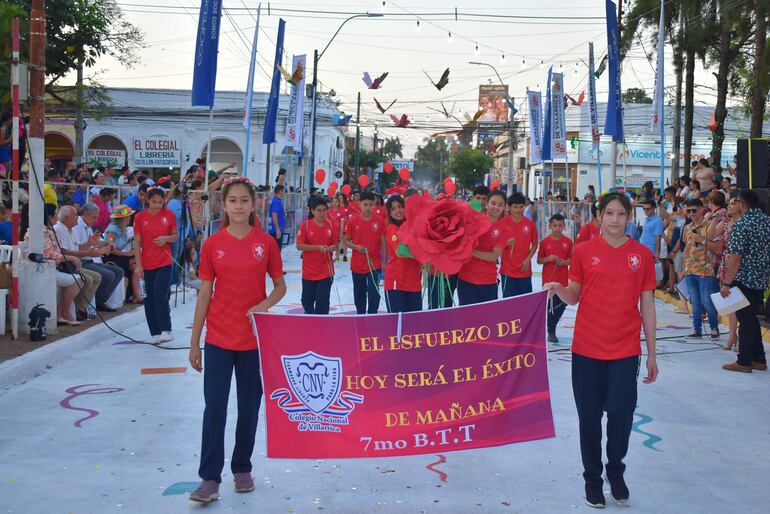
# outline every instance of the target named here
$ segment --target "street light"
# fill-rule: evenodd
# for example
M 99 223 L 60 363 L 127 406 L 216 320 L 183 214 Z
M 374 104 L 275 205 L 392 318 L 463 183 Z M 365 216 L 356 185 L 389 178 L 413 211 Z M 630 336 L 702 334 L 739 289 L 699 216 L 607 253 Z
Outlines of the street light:
M 508 97 L 511 108 L 509 119 L 509 138 L 508 161 L 507 186 L 507 194 L 510 195 L 513 193 L 513 180 L 514 175 L 513 168 L 513 151 L 515 150 L 517 142 L 514 127 L 514 117 L 513 102 L 510 96 Z M 478 65 L 490 67 L 494 72 L 502 86 L 505 84 L 495 67 L 488 63 L 474 61 L 470 61 L 469 64 L 474 65 Z
M 329 41 L 320 53 L 316 49 L 314 52 L 313 78 L 312 87 L 311 131 L 310 166 L 308 175 L 307 190 L 309 194 L 312 185 L 312 178 L 315 167 L 315 154 L 316 132 L 317 123 L 316 122 L 317 96 L 317 72 L 318 62 L 346 23 L 352 19 L 366 17 L 384 17 L 383 13 L 367 13 L 363 14 L 358 14 L 351 16 L 343 21 Z

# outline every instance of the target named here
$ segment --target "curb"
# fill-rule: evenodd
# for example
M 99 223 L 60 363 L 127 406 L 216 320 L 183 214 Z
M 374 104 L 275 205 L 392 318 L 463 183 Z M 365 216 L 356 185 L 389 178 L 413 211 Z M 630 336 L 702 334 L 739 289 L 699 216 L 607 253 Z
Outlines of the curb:
M 656 298 L 669 304 L 674 306 L 678 306 L 678 300 L 669 294 L 657 289 L 654 292 Z M 760 327 L 764 343 L 770 345 L 770 328 L 767 323 L 760 322 Z M 725 316 L 719 316 L 719 323 L 723 325 L 727 326 L 728 322 L 728 318 Z
M 103 322 L 79 333 L 49 344 L 20 356 L 0 363 L 0 395 L 13 386 L 27 381 L 43 373 L 54 365 L 59 363 L 71 357 L 78 352 L 87 349 L 108 338 L 115 335 Z M 144 309 L 137 309 L 109 320 L 110 326 L 118 332 L 122 332 L 144 321 Z

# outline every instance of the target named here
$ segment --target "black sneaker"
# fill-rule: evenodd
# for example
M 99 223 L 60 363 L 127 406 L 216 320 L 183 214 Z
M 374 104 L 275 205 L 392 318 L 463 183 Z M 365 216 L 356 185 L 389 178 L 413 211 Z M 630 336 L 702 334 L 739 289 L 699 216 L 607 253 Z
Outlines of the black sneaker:
M 700 339 L 704 336 L 701 335 L 703 334 L 698 332 L 694 332 L 684 337 L 687 339 Z
M 630 494 L 622 475 L 618 477 L 608 478 L 610 483 L 611 493 L 614 500 L 620 505 L 624 505 L 628 501 Z
M 606 501 L 602 489 L 602 485 L 593 485 L 585 484 L 585 503 L 589 506 L 594 508 L 598 508 L 602 509 L 606 507 Z
M 548 333 L 547 340 L 549 342 L 554 343 L 558 343 L 559 341 L 555 333 Z
M 720 333 L 718 329 L 719 328 L 715 328 L 711 330 L 710 336 L 709 336 L 711 340 L 716 340 L 720 337 Z

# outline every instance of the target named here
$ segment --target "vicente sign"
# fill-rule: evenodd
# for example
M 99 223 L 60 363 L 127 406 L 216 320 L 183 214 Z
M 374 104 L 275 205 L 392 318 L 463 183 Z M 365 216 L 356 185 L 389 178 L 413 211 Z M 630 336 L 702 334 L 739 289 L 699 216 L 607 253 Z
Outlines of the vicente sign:
M 121 167 L 125 165 L 126 158 L 126 154 L 125 150 L 107 149 L 88 149 L 86 155 L 89 166 Z
M 133 139 L 134 161 L 134 167 L 181 167 L 181 151 L 177 140 L 162 136 L 151 136 L 146 138 L 138 139 Z
M 267 456 L 277 458 L 353 458 L 410 455 L 479 448 L 554 437 L 545 342 L 546 292 L 462 307 L 408 313 L 365 316 L 297 316 L 255 313 L 252 318 L 260 349 L 267 419 Z

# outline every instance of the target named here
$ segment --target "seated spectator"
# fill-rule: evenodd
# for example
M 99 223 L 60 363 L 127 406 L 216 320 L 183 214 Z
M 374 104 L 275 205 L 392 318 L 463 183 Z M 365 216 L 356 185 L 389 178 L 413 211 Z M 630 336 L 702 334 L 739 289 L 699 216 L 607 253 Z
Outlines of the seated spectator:
M 132 242 L 132 238 L 129 238 L 129 223 L 134 211 L 125 205 L 121 205 L 116 208 L 111 217 L 111 224 L 109 225 L 105 234 L 106 239 L 111 245 L 112 250 L 105 258 L 105 262 L 111 263 L 119 267 L 123 270 L 125 276 L 129 278 L 131 287 L 129 292 L 131 303 L 139 304 L 143 303 L 141 292 L 140 278 L 133 273 L 136 266 Z
M 73 193 L 71 198 L 72 204 L 77 210 L 81 210 L 86 204 L 88 200 L 88 195 L 87 193 L 89 188 L 90 182 L 87 177 L 82 177 L 78 179 L 77 183 L 80 184 Z

